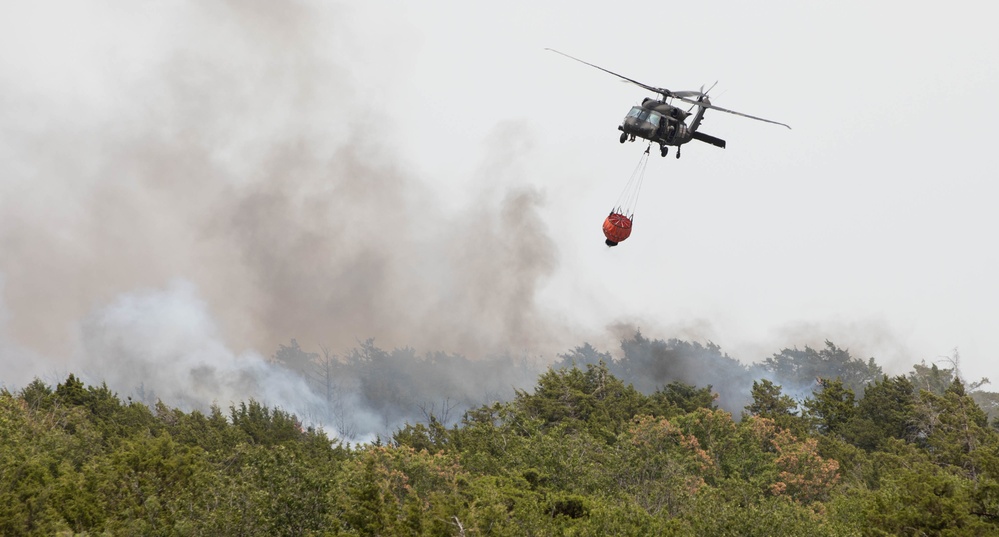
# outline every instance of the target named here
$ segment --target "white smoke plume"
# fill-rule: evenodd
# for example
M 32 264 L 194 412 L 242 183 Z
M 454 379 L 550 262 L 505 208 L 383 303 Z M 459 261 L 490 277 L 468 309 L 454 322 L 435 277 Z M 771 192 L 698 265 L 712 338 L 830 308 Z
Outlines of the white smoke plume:
M 251 398 L 266 402 L 302 417 L 313 416 L 322 405 L 301 377 L 271 362 L 253 350 L 236 353 L 227 347 L 204 302 L 197 295 L 193 285 L 183 281 L 174 281 L 164 289 L 153 289 L 121 294 L 112 303 L 93 312 L 82 322 L 80 353 L 77 362 L 84 371 L 92 371 L 111 386 L 135 388 L 148 403 L 160 399 L 187 410 L 205 410 L 206 402 L 214 402 L 223 408 Z

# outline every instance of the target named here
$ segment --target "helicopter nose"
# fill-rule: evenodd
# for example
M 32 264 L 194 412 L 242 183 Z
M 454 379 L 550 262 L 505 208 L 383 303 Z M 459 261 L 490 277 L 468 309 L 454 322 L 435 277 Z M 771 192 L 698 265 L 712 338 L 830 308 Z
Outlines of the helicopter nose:
M 644 131 L 644 127 L 643 123 L 631 117 L 626 117 L 623 123 L 623 130 L 631 134 L 636 134 L 640 133 Z

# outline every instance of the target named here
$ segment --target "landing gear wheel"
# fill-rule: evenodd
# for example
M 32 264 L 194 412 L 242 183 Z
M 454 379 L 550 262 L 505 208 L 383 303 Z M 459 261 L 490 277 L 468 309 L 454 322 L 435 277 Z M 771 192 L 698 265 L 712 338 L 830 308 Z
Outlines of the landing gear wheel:
M 661 155 L 662 157 L 666 157 L 668 153 L 668 147 L 664 146 L 662 147 L 661 148 Z
M 675 155 L 676 159 L 679 159 L 681 155 L 680 153 L 680 149 L 678 146 L 678 148 Z
M 619 140 L 621 144 L 624 144 L 626 142 L 628 135 L 627 133 L 622 133 L 620 136 Z

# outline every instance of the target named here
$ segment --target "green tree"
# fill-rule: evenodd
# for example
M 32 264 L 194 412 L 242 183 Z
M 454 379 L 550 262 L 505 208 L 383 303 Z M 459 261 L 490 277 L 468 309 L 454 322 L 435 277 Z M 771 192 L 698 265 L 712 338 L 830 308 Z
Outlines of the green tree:
M 0 534 L 9 535 L 20 535 L 36 529 L 39 506 L 33 500 L 38 494 L 37 490 L 44 487 L 47 476 L 45 460 L 35 461 L 30 439 L 26 434 L 31 428 L 26 404 L 3 388 L 0 392 L 0 461 Z
M 207 415 L 197 410 L 187 413 L 169 407 L 161 402 L 155 406 L 156 416 L 170 432 L 174 439 L 181 443 L 191 446 L 197 446 L 212 455 L 221 453 L 227 455 L 236 450 L 237 446 L 250 441 L 250 436 L 241 428 L 230 423 L 220 407 L 214 404 L 210 408 Z
M 672 381 L 647 397 L 613 376 L 610 365 L 598 361 L 584 368 L 554 369 L 538 376 L 535 392 L 518 392 L 512 401 L 470 408 L 450 430 L 430 411 L 426 422 L 398 428 L 392 442 L 343 447 L 318 431 L 303 428 L 292 415 L 251 400 L 228 409 L 188 413 L 159 402 L 151 408 L 120 399 L 105 386 L 85 386 L 74 374 L 54 389 L 35 381 L 15 395 L 0 388 L 0 535 L 107 534 L 128 535 L 728 535 L 999 535 L 999 437 L 967 386 L 955 379 L 940 393 L 916 390 L 909 376 L 880 378 L 866 387 L 859 402 L 845 381 L 829 377 L 804 405 L 807 420 L 795 414 L 796 403 L 771 381 L 758 381 L 741 420 L 714 406 L 713 390 Z M 386 353 L 386 360 L 404 359 L 404 353 Z
M 943 395 L 937 395 L 925 390 L 920 392 L 919 401 L 915 408 L 917 444 L 927 449 L 935 462 L 961 469 L 973 480 L 977 480 L 983 469 L 979 450 L 985 448 L 992 453 L 998 447 L 997 433 L 989 428 L 986 415 L 966 393 L 960 380 L 954 379 Z
M 935 363 L 927 366 L 924 360 L 920 364 L 913 365 L 913 371 L 909 374 L 909 378 L 916 390 L 924 390 L 939 395 L 944 393 L 954 380 L 954 374 L 952 369 L 941 369 Z
M 648 416 L 640 416 L 635 418 L 625 435 L 621 447 L 623 460 L 616 467 L 615 483 L 633 498 L 635 502 L 653 516 L 666 512 L 671 516 L 677 516 L 684 512 L 699 491 L 706 486 L 705 477 L 714 479 L 719 470 L 715 461 L 709 453 L 702 448 L 696 436 L 686 433 L 667 419 Z
M 296 417 L 280 409 L 270 409 L 266 406 L 251 399 L 248 404 L 244 402 L 230 407 L 230 417 L 232 424 L 242 430 L 249 438 L 251 442 L 264 445 L 274 445 L 299 440 L 305 431 Z
M 753 402 L 745 408 L 749 415 L 770 419 L 780 427 L 799 430 L 803 427 L 797 411 L 798 404 L 793 398 L 782 393 L 782 387 L 766 379 L 754 381 L 751 391 Z
M 167 433 L 158 436 L 140 435 L 121 440 L 115 450 L 92 461 L 85 469 L 84 482 L 94 489 L 108 515 L 98 527 L 113 534 L 163 535 L 191 520 L 195 513 L 189 509 L 200 490 L 198 476 L 207 470 L 203 451 L 178 444 Z
M 87 411 L 81 407 L 58 404 L 33 406 L 4 389 L 0 393 L 0 535 L 49 535 L 72 529 L 80 531 L 101 518 L 100 506 L 84 487 L 74 491 L 72 497 L 81 499 L 78 503 L 67 505 L 61 484 L 77 480 L 75 476 L 91 457 L 100 454 L 104 446 L 100 434 L 89 424 Z
M 400 446 L 406 446 L 418 450 L 425 450 L 433 453 L 443 451 L 449 445 L 449 432 L 435 416 L 431 415 L 426 425 L 421 423 L 414 425 L 407 424 L 392 435 L 393 445 Z
M 437 535 L 451 534 L 453 530 L 451 517 L 457 516 L 460 520 L 465 514 L 461 495 L 469 483 L 467 475 L 453 456 L 441 453 L 434 454 L 405 447 L 395 448 L 382 446 L 365 448 L 353 459 L 345 463 L 342 476 L 330 493 L 334 509 L 331 522 L 344 532 L 365 535 L 420 535 L 426 533 Z
M 806 346 L 803 350 L 786 348 L 764 360 L 764 367 L 773 374 L 776 380 L 791 385 L 810 385 L 818 379 L 841 379 L 844 387 L 858 394 L 869 383 L 882 376 L 883 372 L 872 357 L 865 361 L 853 358 L 848 350 L 839 348 L 830 341 L 825 341 L 825 348 L 818 350 Z
M 813 421 L 818 432 L 823 434 L 840 435 L 848 422 L 854 417 L 856 410 L 854 393 L 850 389 L 845 387 L 840 379 L 833 380 L 826 378 L 820 380 L 820 390 L 814 392 L 814 397 L 806 399 L 803 404 L 805 408 L 804 416 Z
M 648 397 L 650 406 L 649 410 L 651 414 L 668 416 L 676 414 L 685 414 L 701 409 L 714 410 L 718 408 L 716 403 L 718 395 L 713 392 L 711 385 L 701 388 L 678 381 L 673 381 L 657 390 Z
M 858 403 L 853 417 L 844 425 L 842 430 L 845 437 L 857 446 L 869 451 L 877 449 L 886 439 L 891 438 L 906 440 L 913 440 L 916 433 L 914 429 L 915 419 L 914 409 L 916 400 L 913 386 L 910 380 L 903 376 L 889 377 L 884 375 L 881 379 L 867 386 L 864 391 L 864 396 Z
M 51 408 L 54 398 L 54 391 L 40 379 L 36 378 L 20 391 L 19 396 L 28 406 L 30 409 L 37 410 L 45 408 Z
M 512 404 L 520 411 L 531 417 L 540 419 L 550 426 L 560 424 L 573 428 L 583 428 L 595 435 L 611 440 L 623 429 L 625 423 L 645 405 L 645 398 L 631 386 L 627 386 L 611 374 L 604 363 L 596 365 L 588 365 L 585 372 L 577 368 L 550 369 L 539 378 L 533 394 L 518 390 Z
M 874 454 L 873 461 L 879 468 L 876 488 L 855 490 L 855 495 L 834 500 L 834 512 L 852 511 L 862 514 L 862 523 L 869 535 L 993 535 L 999 527 L 974 512 L 978 509 L 975 501 L 973 483 L 934 464 L 914 446 L 895 439 L 886 440 L 884 449 Z
M 606 365 L 615 363 L 614 362 L 609 352 L 600 352 L 589 343 L 585 343 L 584 345 L 578 346 L 571 351 L 567 353 L 560 354 L 557 361 L 552 366 L 553 369 L 576 368 L 582 369 L 590 365 L 596 366 L 602 363 Z
M 690 535 L 704 536 L 775 537 L 798 537 L 802 536 L 819 537 L 839 537 L 849 535 L 861 535 L 860 530 L 834 521 L 829 521 L 809 507 L 778 497 L 766 497 L 756 498 L 749 502 L 738 501 L 728 497 L 721 491 L 713 490 L 699 496 L 690 509 L 697 515 L 689 517 Z
M 994 428 L 999 428 L 999 393 L 993 392 L 989 392 L 982 390 L 974 390 L 969 394 L 980 408 L 984 411 L 989 418 L 990 422 Z

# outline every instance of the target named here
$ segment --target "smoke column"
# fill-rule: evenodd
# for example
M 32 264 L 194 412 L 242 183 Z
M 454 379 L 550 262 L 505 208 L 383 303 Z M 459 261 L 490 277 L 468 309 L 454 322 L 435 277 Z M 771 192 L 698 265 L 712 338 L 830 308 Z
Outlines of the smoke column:
M 0 313 L 0 359 L 7 384 L 21 384 L 52 369 L 72 370 L 81 367 L 126 394 L 140 384 L 173 405 L 254 396 L 285 405 L 299 387 L 266 364 L 266 357 L 290 338 L 341 352 L 372 336 L 382 346 L 406 345 L 474 356 L 513 349 L 559 350 L 566 330 L 549 324 L 534 295 L 557 265 L 557 251 L 541 225 L 545 199 L 523 172 L 530 134 L 517 124 L 498 125 L 481 173 L 493 185 L 489 191 L 465 192 L 469 203 L 453 213 L 442 210 L 435 186 L 391 158 L 389 117 L 383 117 L 351 89 L 357 66 L 348 61 L 355 39 L 345 30 L 346 9 L 317 2 L 60 2 L 0 8 L 0 184 Z

